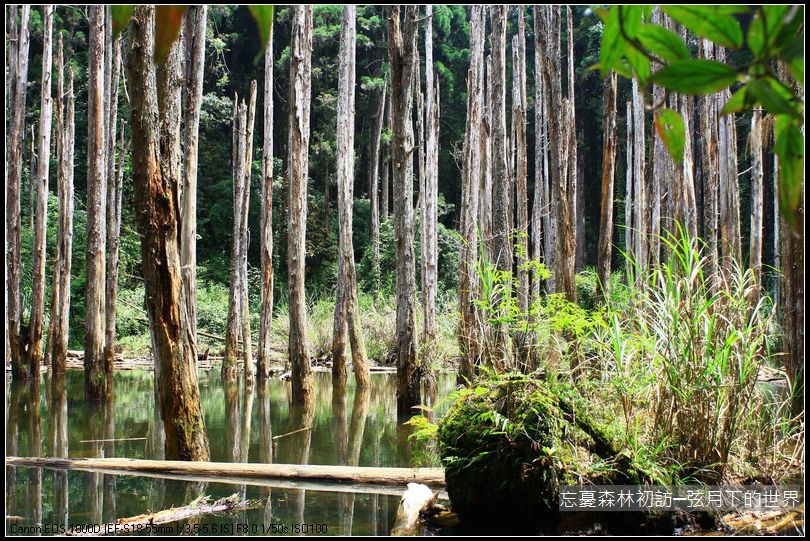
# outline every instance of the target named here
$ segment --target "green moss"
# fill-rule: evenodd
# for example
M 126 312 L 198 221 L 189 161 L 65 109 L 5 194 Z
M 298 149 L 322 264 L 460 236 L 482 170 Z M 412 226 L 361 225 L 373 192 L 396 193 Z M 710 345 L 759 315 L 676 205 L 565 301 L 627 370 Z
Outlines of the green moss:
M 557 515 L 559 487 L 565 484 L 579 484 L 587 481 L 597 484 L 634 483 L 650 478 L 614 445 L 609 430 L 589 417 L 579 400 L 574 399 L 576 391 L 566 386 L 520 374 L 507 374 L 490 380 L 473 389 L 459 392 L 455 402 L 439 425 L 439 448 L 445 467 L 447 489 L 454 508 L 466 523 L 491 522 L 493 517 L 500 523 L 529 527 L 537 524 L 540 517 L 552 517 Z

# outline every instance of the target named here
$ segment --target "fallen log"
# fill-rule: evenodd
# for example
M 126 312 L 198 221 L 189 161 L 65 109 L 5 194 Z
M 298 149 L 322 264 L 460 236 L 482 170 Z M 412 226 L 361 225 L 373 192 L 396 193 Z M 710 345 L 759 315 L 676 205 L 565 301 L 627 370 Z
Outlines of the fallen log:
M 74 536 L 109 535 L 144 532 L 147 527 L 175 522 L 198 516 L 257 508 L 261 505 L 261 501 L 242 500 L 237 493 L 228 497 L 219 499 L 210 504 L 210 496 L 201 497 L 186 506 L 125 518 L 117 519 L 114 523 L 105 525 L 101 532 L 95 532 L 89 531 L 85 528 L 68 530 L 65 535 Z
M 419 528 L 420 514 L 430 508 L 437 500 L 438 494 L 423 484 L 413 483 L 409 483 L 406 490 L 403 494 L 395 516 L 395 520 L 391 532 L 391 536 L 411 536 L 419 534 Z
M 282 464 L 198 462 L 117 458 L 82 458 L 78 459 L 41 457 L 19 457 L 7 456 L 6 466 L 42 467 L 56 469 L 121 471 L 134 474 L 155 473 L 171 474 L 181 476 L 205 476 L 218 478 L 225 477 L 295 479 L 328 482 L 344 482 L 364 484 L 403 485 L 410 483 L 418 483 L 438 487 L 444 486 L 444 470 L 440 468 L 401 468 Z

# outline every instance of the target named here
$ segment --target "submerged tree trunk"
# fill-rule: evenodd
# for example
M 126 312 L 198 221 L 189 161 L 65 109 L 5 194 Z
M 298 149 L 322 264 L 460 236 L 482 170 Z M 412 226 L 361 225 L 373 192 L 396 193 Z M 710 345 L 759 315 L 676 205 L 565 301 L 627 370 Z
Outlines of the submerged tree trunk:
M 617 75 L 613 71 L 604 83 L 603 104 L 603 146 L 601 192 L 601 204 L 597 267 L 599 283 L 597 294 L 603 299 L 607 297 L 609 292 L 609 281 L 611 269 L 613 223 L 613 202 L 617 135 L 616 130 L 616 109 Z
M 30 40 L 29 27 L 30 6 L 24 5 L 20 8 L 18 24 L 16 7 L 9 7 L 8 20 L 9 32 L 7 38 L 10 61 L 8 72 L 9 92 L 7 111 L 11 111 L 11 119 L 8 126 L 7 155 L 6 214 L 6 276 L 7 284 L 6 311 L 8 340 L 7 359 L 12 369 L 12 378 L 16 381 L 28 379 L 29 372 L 24 365 L 21 338 L 21 242 L 20 235 L 21 221 L 20 188 L 22 169 L 27 76 L 28 72 L 28 57 Z
M 156 370 L 156 384 L 165 435 L 165 455 L 167 459 L 192 460 L 207 460 L 209 455 L 204 419 L 201 409 L 196 369 L 196 345 L 183 330 L 181 314 L 181 281 L 179 243 L 179 215 L 178 200 L 179 178 L 166 176 L 160 166 L 161 160 L 170 158 L 162 156 L 158 132 L 159 118 L 156 77 L 152 57 L 154 42 L 154 7 L 140 6 L 135 9 L 129 33 L 128 79 L 130 83 L 132 140 L 132 171 L 137 221 L 140 235 L 147 310 L 151 324 Z
M 240 214 L 241 223 L 240 227 L 241 237 L 239 245 L 240 251 L 240 266 L 241 320 L 242 329 L 244 377 L 248 384 L 252 383 L 254 372 L 253 365 L 252 336 L 250 322 L 247 268 L 247 262 L 249 243 L 248 221 L 253 154 L 253 138 L 255 122 L 257 84 L 255 80 L 251 82 L 244 138 L 244 161 L 241 166 L 242 186 L 242 206 Z
M 289 343 L 289 355 L 292 371 L 292 401 L 298 404 L 310 404 L 314 397 L 314 393 L 307 340 L 307 319 L 305 289 L 306 228 L 307 206 L 307 182 L 309 167 L 308 155 L 310 131 L 311 67 L 312 43 L 312 6 L 295 6 L 293 10 L 290 62 L 289 127 L 288 152 L 288 239 L 287 258 L 289 282 L 289 316 L 290 320 Z
M 484 6 L 472 6 L 470 29 L 470 68 L 468 74 L 468 107 L 462 179 L 461 222 L 461 259 L 459 269 L 459 315 L 458 340 L 461 353 L 458 377 L 459 383 L 469 384 L 473 381 L 482 351 L 482 343 L 478 321 L 478 314 L 474 301 L 477 297 L 478 279 L 476 268 L 479 246 L 479 228 L 480 220 L 479 207 L 485 173 L 482 169 L 484 144 L 482 135 L 483 119 L 484 52 L 485 10 Z M 481 230 L 480 235 L 485 236 L 485 231 Z
M 355 94 L 356 7 L 344 5 L 340 44 L 340 69 L 337 117 L 337 170 L 339 230 L 338 295 L 335 306 L 334 333 L 332 348 L 333 360 L 333 384 L 337 387 L 344 387 L 346 378 L 345 351 L 347 331 L 351 349 L 354 373 L 358 388 L 367 388 L 370 384 L 369 368 L 361 326 L 357 297 L 356 272 L 354 258 L 352 214 L 353 210 Z
M 47 341 L 50 365 L 55 375 L 66 372 L 66 361 L 69 327 L 70 289 L 71 280 L 74 196 L 73 176 L 75 113 L 75 100 L 73 94 L 73 72 L 69 68 L 67 92 L 64 91 L 64 80 L 66 68 L 64 61 L 62 39 L 60 35 L 57 65 L 59 76 L 57 91 L 57 176 L 59 207 L 59 217 L 57 227 L 56 258 L 53 272 L 54 276 L 49 329 Z
M 181 195 L 181 271 L 183 287 L 183 316 L 190 339 L 197 343 L 196 284 L 197 187 L 199 135 L 199 125 L 204 69 L 207 13 L 207 5 L 189 6 L 184 16 L 185 60 L 185 83 L 184 88 L 185 100 L 183 113 L 185 118 L 183 180 Z
M 111 379 L 115 354 L 115 331 L 116 303 L 118 287 L 119 253 L 122 204 L 123 170 L 125 151 L 123 140 L 123 127 L 120 155 L 120 170 L 117 176 L 115 153 L 117 130 L 118 96 L 121 67 L 121 38 L 112 39 L 112 20 L 109 16 L 106 24 L 107 54 L 111 65 L 106 68 L 110 75 L 105 81 L 105 87 L 107 107 L 106 118 L 106 129 L 107 144 L 106 155 L 107 195 L 106 224 L 107 233 L 105 331 L 105 371 Z
M 28 349 L 31 377 L 34 382 L 39 382 L 40 366 L 43 360 L 42 343 L 45 297 L 45 278 L 48 189 L 53 101 L 51 94 L 53 16 L 54 5 L 44 5 L 43 10 L 43 44 L 40 113 L 39 119 L 38 158 L 36 176 L 36 195 L 35 231 L 33 253 L 31 313 L 29 323 L 29 339 Z
M 414 137 L 412 121 L 413 81 L 413 58 L 416 47 L 418 8 L 414 6 L 395 6 L 390 9 L 388 25 L 389 31 L 389 52 L 391 80 L 391 113 L 393 137 L 392 148 L 396 258 L 396 289 L 397 309 L 396 325 L 397 387 L 397 411 L 400 416 L 413 414 L 412 408 L 420 403 L 420 380 L 417 364 L 415 330 L 415 268 L 413 218 L 413 161 L 411 157 L 414 147 Z
M 259 330 L 257 367 L 258 379 L 263 380 L 267 375 L 272 343 L 272 321 L 274 301 L 273 236 L 273 117 L 274 110 L 273 77 L 273 53 L 272 24 L 270 34 L 265 47 L 264 56 L 265 79 L 264 84 L 263 144 L 262 160 L 261 235 L 260 242 L 261 288 L 260 326 Z
M 433 10 L 431 5 L 427 5 L 425 24 L 425 129 L 426 133 L 425 148 L 425 169 L 424 190 L 422 202 L 422 212 L 423 234 L 421 241 L 422 249 L 423 294 L 422 304 L 424 321 L 423 325 L 424 341 L 428 343 L 434 340 L 436 332 L 436 309 L 438 249 L 437 243 L 438 197 L 439 118 L 439 103 L 438 80 L 434 85 L 432 19 Z
M 104 7 L 90 6 L 88 98 L 87 205 L 87 254 L 86 269 L 87 277 L 85 315 L 86 328 L 84 365 L 85 373 L 85 396 L 91 400 L 100 400 L 108 394 L 108 383 L 104 367 L 106 301 L 105 274 L 106 237 L 105 232 L 106 208 L 106 164 L 105 160 L 106 146 L 104 128 L 106 112 L 104 106 Z

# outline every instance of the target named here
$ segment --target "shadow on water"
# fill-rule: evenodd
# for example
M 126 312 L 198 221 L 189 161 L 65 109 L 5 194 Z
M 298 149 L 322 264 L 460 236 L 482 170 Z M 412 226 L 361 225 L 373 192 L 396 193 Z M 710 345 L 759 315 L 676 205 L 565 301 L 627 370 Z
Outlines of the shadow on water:
M 186 505 L 204 494 L 216 499 L 236 493 L 246 499 L 259 501 L 253 508 L 228 515 L 206 516 L 169 525 L 177 532 L 237 534 L 306 533 L 307 528 L 322 534 L 388 535 L 399 500 L 398 491 L 388 488 L 331 490 L 293 483 L 188 481 L 88 472 L 6 467 L 6 534 L 23 534 L 36 525 L 57 525 L 40 533 L 60 533 L 59 527 L 108 523 L 120 518 Z M 414 466 L 409 431 L 398 425 L 396 411 L 396 377 L 391 374 L 373 374 L 371 388 L 359 393 L 350 377 L 345 390 L 333 392 L 330 373 L 315 372 L 315 401 L 302 407 L 291 405 L 289 382 L 273 379 L 248 385 L 243 382 L 223 385 L 216 370 L 200 373 L 200 392 L 209 438 L 212 461 L 383 466 Z M 162 428 L 155 415 L 152 372 L 124 371 L 115 374 L 115 398 L 101 403 L 85 402 L 83 372 L 71 371 L 61 377 L 44 376 L 40 385 L 8 383 L 6 455 L 25 456 L 162 458 Z M 445 374 L 427 393 L 433 407 L 453 389 L 454 378 Z M 420 465 L 438 465 L 437 456 L 425 463 L 420 455 Z

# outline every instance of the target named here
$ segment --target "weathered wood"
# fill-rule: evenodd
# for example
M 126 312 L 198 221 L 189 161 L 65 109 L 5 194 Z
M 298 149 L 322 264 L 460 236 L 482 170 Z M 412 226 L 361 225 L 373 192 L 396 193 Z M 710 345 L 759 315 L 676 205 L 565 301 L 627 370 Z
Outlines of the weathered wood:
M 607 297 L 611 267 L 613 226 L 614 183 L 616 156 L 616 110 L 617 76 L 614 71 L 604 82 L 603 103 L 603 148 L 601 182 L 601 204 L 597 267 L 599 282 L 597 293 L 600 298 Z
M 301 404 L 310 402 L 314 396 L 314 386 L 311 373 L 307 340 L 307 313 L 305 289 L 306 232 L 307 214 L 307 189 L 309 170 L 308 156 L 310 133 L 311 64 L 313 41 L 312 6 L 295 6 L 293 10 L 290 55 L 288 155 L 288 216 L 287 255 L 289 298 L 289 355 L 292 371 L 292 397 L 294 402 Z
M 340 70 L 337 115 L 337 150 L 338 220 L 339 226 L 338 283 L 334 317 L 332 349 L 333 367 L 333 384 L 337 387 L 345 386 L 346 376 L 346 338 L 350 344 L 355 379 L 359 387 L 368 387 L 370 383 L 367 356 L 360 321 L 357 294 L 357 282 L 352 235 L 353 227 L 352 215 L 353 211 L 355 104 L 356 7 L 344 5 L 339 54 Z
M 397 304 L 396 331 L 396 352 L 398 372 L 397 397 L 397 410 L 399 415 L 409 415 L 413 413 L 412 408 L 420 404 L 420 393 L 419 374 L 416 369 L 417 353 L 416 349 L 415 292 L 416 288 L 415 271 L 413 199 L 413 163 L 414 137 L 412 120 L 414 65 L 413 58 L 416 48 L 418 6 L 395 6 L 390 8 L 388 23 L 389 35 L 389 55 L 391 79 L 391 112 L 393 137 L 392 148 L 396 258 L 396 276 L 395 293 Z
M 326 482 L 343 482 L 388 485 L 402 485 L 408 483 L 420 483 L 430 486 L 439 487 L 444 486 L 444 470 L 440 468 L 398 468 L 289 464 L 230 463 L 218 462 L 193 462 L 166 460 L 149 460 L 118 458 L 81 458 L 77 459 L 40 457 L 22 457 L 6 456 L 6 466 L 39 467 L 74 470 L 119 472 L 133 474 L 165 474 L 183 476 L 204 476 L 215 478 L 237 477 L 259 479 L 295 479 Z
M 762 110 L 754 109 L 752 117 L 749 144 L 751 159 L 751 205 L 749 265 L 754 275 L 756 283 L 752 295 L 754 304 L 758 300 L 762 281 L 763 219 L 764 208 L 763 191 L 763 140 L 764 132 L 762 126 Z
M 206 515 L 252 509 L 259 507 L 264 502 L 245 500 L 240 498 L 238 494 L 234 494 L 228 497 L 211 502 L 208 496 L 199 498 L 187 506 L 177 507 L 131 517 L 117 519 L 102 531 L 101 535 L 127 534 L 137 532 L 139 528 L 170 523 Z M 65 535 L 70 536 L 81 536 L 98 535 L 97 533 L 89 532 L 85 529 L 69 529 Z
M 423 484 L 413 483 L 409 483 L 406 490 L 403 494 L 398 508 L 396 514 L 394 524 L 391 531 L 391 536 L 410 536 L 419 534 L 418 528 L 420 517 L 420 513 L 426 510 L 437 500 L 438 494 Z
M 104 105 L 104 61 L 105 21 L 104 6 L 90 6 L 89 17 L 89 64 L 88 85 L 87 184 L 86 296 L 85 311 L 85 394 L 88 399 L 99 400 L 108 394 L 108 382 L 104 372 L 104 355 L 106 312 L 105 308 L 106 294 L 106 265 L 105 261 L 106 247 L 106 146 L 104 125 L 106 112 Z
M 439 142 L 439 101 L 438 80 L 434 88 L 432 5 L 426 5 L 425 26 L 425 166 L 424 190 L 422 201 L 422 256 L 423 288 L 423 337 L 425 341 L 433 340 L 436 333 L 436 309 L 438 250 L 437 241 Z

